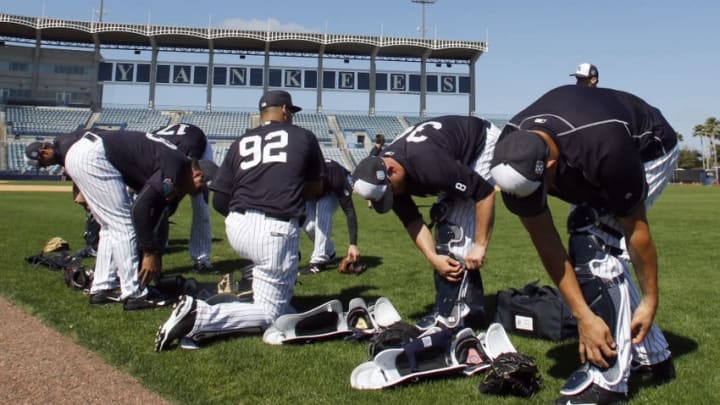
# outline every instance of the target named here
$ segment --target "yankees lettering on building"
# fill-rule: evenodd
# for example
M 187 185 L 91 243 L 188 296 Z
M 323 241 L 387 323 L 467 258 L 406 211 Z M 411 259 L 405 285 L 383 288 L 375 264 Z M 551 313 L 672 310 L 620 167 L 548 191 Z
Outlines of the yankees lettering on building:
M 316 89 L 320 85 L 325 89 L 334 89 L 346 91 L 366 91 L 370 89 L 370 72 L 362 70 L 343 70 L 323 69 L 321 78 L 317 69 L 288 68 L 271 68 L 268 72 L 268 84 L 273 87 L 300 89 Z M 239 66 L 213 65 L 212 70 L 212 85 L 219 87 L 239 86 L 262 89 L 264 81 L 264 69 L 259 66 Z M 204 86 L 208 84 L 208 65 L 170 64 L 157 64 L 155 79 L 157 84 L 188 85 Z M 151 79 L 151 67 L 150 63 L 122 62 L 101 62 L 98 75 L 100 81 L 119 83 L 149 83 Z M 384 92 L 420 93 L 421 88 L 421 75 L 412 72 L 378 71 L 376 75 L 376 91 Z M 470 93 L 470 77 L 466 75 L 448 73 L 444 74 L 429 72 L 426 77 L 426 89 L 427 93 L 453 95 Z

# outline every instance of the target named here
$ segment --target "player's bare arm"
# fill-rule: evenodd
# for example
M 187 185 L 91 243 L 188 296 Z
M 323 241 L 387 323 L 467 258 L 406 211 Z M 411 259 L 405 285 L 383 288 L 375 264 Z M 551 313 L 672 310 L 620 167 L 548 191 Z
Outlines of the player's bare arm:
M 465 259 L 465 265 L 468 270 L 474 270 L 478 269 L 484 265 L 487 249 L 489 245 L 494 225 L 494 205 L 495 201 L 494 190 L 491 194 L 476 203 L 475 208 L 475 236 L 473 245 Z
M 636 345 L 642 341 L 652 325 L 658 305 L 657 270 L 657 254 L 648 223 L 644 203 L 629 216 L 619 217 L 626 236 L 627 245 L 636 274 L 643 296 L 632 317 L 631 326 L 633 341 Z
M 437 255 L 434 240 L 430 230 L 421 218 L 419 218 L 407 224 L 406 229 L 418 248 L 437 272 L 443 277 L 449 281 L 456 282 L 462 278 L 463 269 L 458 261 L 446 255 Z
M 157 253 L 149 252 L 144 252 L 142 256 L 141 264 L 141 268 L 138 276 L 140 281 L 142 285 L 147 285 L 151 282 L 156 280 L 160 277 L 161 273 L 162 263 L 162 258 L 161 254 Z
M 617 355 L 615 343 L 608 325 L 601 318 L 594 314 L 586 303 L 578 283 L 567 253 L 555 228 L 550 211 L 546 210 L 534 217 L 522 217 L 521 221 L 527 230 L 545 268 L 547 272 L 559 289 L 569 306 L 578 323 L 579 343 L 578 349 L 581 362 L 589 361 L 601 367 L 609 367 L 606 359 Z

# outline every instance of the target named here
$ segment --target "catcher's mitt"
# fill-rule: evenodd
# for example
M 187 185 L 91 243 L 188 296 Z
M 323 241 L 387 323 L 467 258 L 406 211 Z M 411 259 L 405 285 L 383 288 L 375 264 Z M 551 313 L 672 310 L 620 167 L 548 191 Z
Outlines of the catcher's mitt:
M 402 321 L 398 321 L 382 331 L 373 336 L 370 341 L 368 350 L 370 358 L 372 358 L 381 351 L 391 348 L 400 348 L 411 341 L 417 338 L 421 332 L 417 327 L 408 323 Z
M 540 375 L 536 364 L 534 358 L 517 352 L 507 352 L 500 355 L 494 359 L 488 372 L 479 386 L 479 391 L 486 394 L 505 395 L 510 394 L 522 397 L 530 397 L 540 390 L 542 379 Z
M 340 263 L 338 267 L 338 272 L 345 274 L 358 274 L 362 272 L 367 268 L 363 265 L 356 261 L 350 261 L 350 259 L 346 257 Z
M 66 251 L 70 250 L 69 243 L 65 239 L 58 237 L 53 237 L 44 244 L 42 252 L 45 254 L 61 251 Z

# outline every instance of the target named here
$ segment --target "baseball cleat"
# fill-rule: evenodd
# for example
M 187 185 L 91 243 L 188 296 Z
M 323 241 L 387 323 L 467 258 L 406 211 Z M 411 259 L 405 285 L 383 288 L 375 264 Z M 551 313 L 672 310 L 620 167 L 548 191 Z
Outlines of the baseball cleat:
M 140 310 L 161 307 L 168 306 L 172 304 L 176 301 L 176 297 L 172 297 L 164 296 L 160 291 L 155 288 L 149 287 L 146 294 L 139 297 L 130 297 L 126 299 L 123 304 L 123 308 L 125 311 Z
M 305 271 L 304 273 L 307 274 L 317 274 L 325 270 L 325 264 L 317 263 L 311 263 Z
M 101 305 L 113 303 L 117 303 L 121 302 L 120 296 L 120 292 L 116 289 L 108 289 L 106 290 L 102 290 L 92 294 L 89 298 L 89 303 L 93 305 Z
M 618 404 L 626 401 L 628 396 L 624 393 L 607 390 L 593 383 L 579 393 L 570 395 L 563 395 L 555 400 L 556 405 L 589 404 L 605 405 Z
M 167 348 L 175 340 L 183 337 L 192 330 L 196 316 L 196 303 L 195 299 L 187 295 L 183 295 L 180 299 L 174 306 L 169 318 L 158 330 L 155 341 L 155 351 L 159 352 Z
M 207 274 L 214 273 L 214 271 L 213 267 L 211 263 L 207 261 L 195 261 L 194 259 L 192 266 L 192 271 L 203 274 Z

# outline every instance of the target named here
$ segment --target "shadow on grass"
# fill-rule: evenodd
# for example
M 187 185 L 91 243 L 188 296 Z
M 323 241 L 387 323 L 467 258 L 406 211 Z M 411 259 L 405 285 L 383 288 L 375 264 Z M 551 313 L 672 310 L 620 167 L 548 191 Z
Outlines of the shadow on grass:
M 213 268 L 212 271 L 205 273 L 196 273 L 192 271 L 192 267 L 190 264 L 183 266 L 176 266 L 168 270 L 163 269 L 163 275 L 179 275 L 190 276 L 200 274 L 215 274 L 221 276 L 227 273 L 234 273 L 251 264 L 251 261 L 241 258 L 217 261 L 212 263 Z M 235 275 L 239 278 L 239 273 Z
M 304 312 L 326 303 L 331 300 L 337 299 L 341 301 L 345 307 L 347 306 L 350 300 L 357 297 L 362 297 L 368 305 L 372 305 L 380 296 L 380 295 L 369 293 L 368 292 L 375 289 L 376 287 L 372 285 L 361 285 L 342 289 L 341 291 L 336 294 L 322 295 L 316 295 L 294 296 L 292 300 L 292 305 L 296 308 L 298 312 Z
M 579 359 L 577 350 L 578 344 L 576 340 L 568 340 L 559 343 L 547 352 L 548 357 L 555 360 L 555 364 L 548 369 L 547 373 L 553 377 L 558 378 L 567 378 L 579 365 Z M 663 331 L 669 345 L 674 360 L 698 350 L 698 342 L 686 336 L 680 335 L 670 331 Z M 649 387 L 659 385 L 657 381 L 645 379 L 635 378 L 631 377 L 631 394 L 639 388 Z

